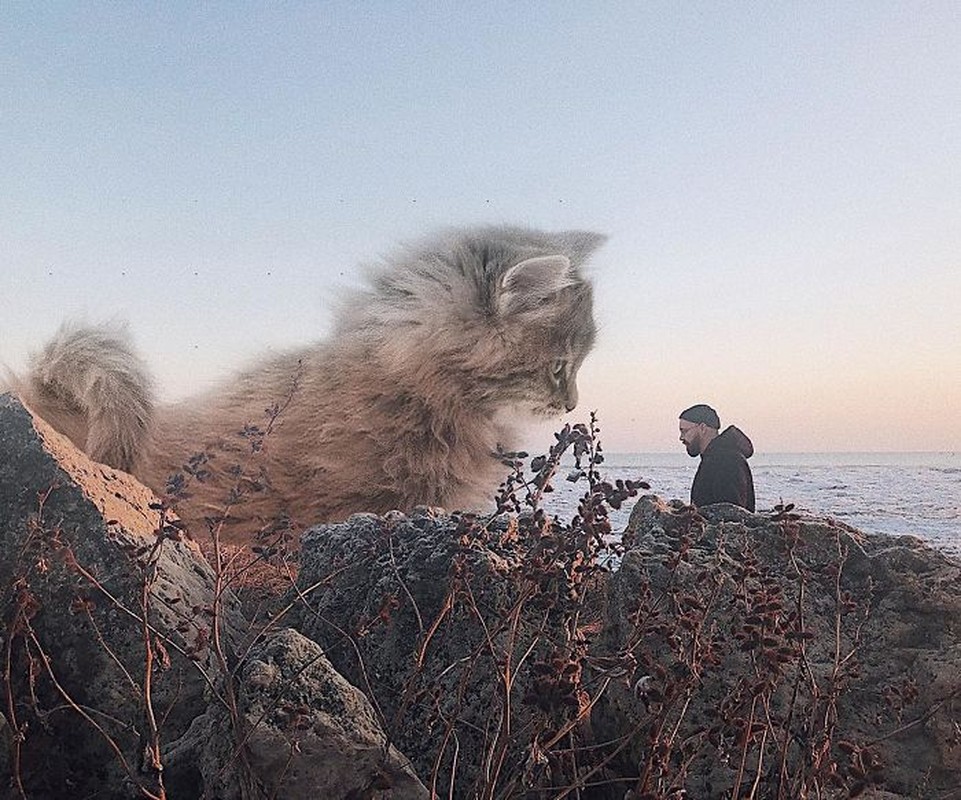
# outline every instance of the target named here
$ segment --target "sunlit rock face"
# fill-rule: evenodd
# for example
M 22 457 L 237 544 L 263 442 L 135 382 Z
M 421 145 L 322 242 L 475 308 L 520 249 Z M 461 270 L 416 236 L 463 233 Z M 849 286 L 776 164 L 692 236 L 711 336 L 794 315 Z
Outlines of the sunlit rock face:
M 214 575 L 195 545 L 175 534 L 158 542 L 159 515 L 153 494 L 127 474 L 91 461 L 10 395 L 0 396 L 0 587 L 7 616 L 12 682 L 3 688 L 9 730 L 20 737 L 18 778 L 38 796 L 65 796 L 68 786 L 80 793 L 83 786 L 117 797 L 132 773 L 149 786 L 150 772 L 141 771 L 145 729 L 143 689 L 147 640 L 151 643 L 153 664 L 150 700 L 162 722 L 162 741 L 169 742 L 183 735 L 206 704 L 204 696 L 215 659 L 207 646 L 209 619 L 197 610 L 211 607 Z M 236 608 L 222 609 L 228 646 L 241 628 Z M 142 620 L 145 607 L 150 630 L 145 632 Z M 149 574 L 149 590 L 144 594 L 145 577 Z

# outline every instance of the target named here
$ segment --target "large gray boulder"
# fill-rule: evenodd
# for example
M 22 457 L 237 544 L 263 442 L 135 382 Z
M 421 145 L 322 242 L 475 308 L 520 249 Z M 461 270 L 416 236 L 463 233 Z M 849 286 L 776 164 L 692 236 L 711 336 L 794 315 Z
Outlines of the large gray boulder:
M 217 662 L 210 648 L 214 575 L 198 548 L 161 520 L 153 495 L 128 475 L 91 461 L 8 394 L 0 397 L 0 593 L 5 611 L 3 645 L 11 680 L 0 688 L 12 740 L 18 741 L 7 777 L 29 789 L 28 796 L 61 797 L 69 788 L 79 796 L 128 797 L 140 787 L 155 792 L 159 775 L 148 752 L 181 736 L 207 704 Z M 219 613 L 227 649 L 238 636 L 243 622 L 227 597 Z M 183 775 L 163 775 L 167 783 L 183 784 Z M 146 688 L 148 656 L 152 667 Z
M 868 536 L 829 520 L 782 513 L 753 515 L 729 505 L 697 510 L 646 496 L 635 504 L 619 565 L 611 575 L 597 569 L 584 530 L 550 526 L 542 517 L 492 524 L 462 515 L 358 515 L 341 524 L 318 527 L 304 538 L 296 626 L 321 644 L 336 668 L 367 692 L 385 720 L 387 733 L 410 758 L 427 786 L 455 797 L 569 796 L 576 786 L 585 798 L 765 797 L 942 797 L 961 784 L 961 564 L 911 537 Z
M 526 563 L 510 528 L 501 524 L 484 529 L 473 518 L 436 515 L 426 508 L 407 516 L 397 513 L 384 517 L 359 513 L 343 523 L 319 526 L 302 537 L 299 587 L 306 602 L 299 605 L 296 627 L 321 644 L 337 670 L 370 695 L 385 722 L 387 732 L 433 791 L 458 797 L 481 796 L 486 787 L 504 785 L 496 775 L 513 775 L 522 770 L 530 739 L 512 736 L 512 728 L 541 725 L 533 707 L 521 700 L 530 688 L 530 672 L 524 661 L 543 661 L 553 644 L 542 628 L 552 611 L 545 606 L 535 612 L 537 589 L 522 572 Z M 502 661 L 509 654 L 521 664 Z
M 320 648 L 290 630 L 248 626 L 232 593 L 218 590 L 217 577 L 195 544 L 181 536 L 172 518 L 162 517 L 153 494 L 126 474 L 92 462 L 9 394 L 0 396 L 0 595 L 4 610 L 0 655 L 8 679 L 0 679 L 0 796 L 119 798 L 161 796 L 161 781 L 167 797 L 251 800 L 263 798 L 357 800 L 424 797 L 427 793 L 383 734 L 366 699 L 331 669 Z M 214 637 L 215 610 L 220 636 Z
M 608 622 L 602 646 L 610 652 L 634 652 L 639 662 L 631 685 L 613 683 L 595 714 L 596 729 L 612 736 L 631 729 L 643 732 L 623 751 L 624 762 L 650 767 L 646 790 L 662 791 L 679 782 L 693 797 L 732 796 L 735 784 L 762 797 L 843 796 L 940 797 L 961 784 L 961 563 L 909 536 L 866 535 L 834 521 L 790 514 L 752 514 L 728 504 L 694 510 L 646 496 L 635 505 L 625 536 L 630 546 L 610 584 Z
M 367 698 L 335 671 L 318 645 L 290 628 L 275 630 L 253 648 L 239 672 L 237 698 L 241 727 L 248 732 L 245 753 L 239 754 L 230 735 L 234 723 L 224 705 L 212 705 L 169 755 L 168 763 L 177 764 L 184 760 L 198 761 L 203 778 L 202 797 L 220 800 L 239 800 L 249 793 L 240 770 L 243 765 L 256 782 L 255 790 L 266 797 L 384 800 L 426 800 L 430 795 L 417 778 L 405 757 L 389 743 Z

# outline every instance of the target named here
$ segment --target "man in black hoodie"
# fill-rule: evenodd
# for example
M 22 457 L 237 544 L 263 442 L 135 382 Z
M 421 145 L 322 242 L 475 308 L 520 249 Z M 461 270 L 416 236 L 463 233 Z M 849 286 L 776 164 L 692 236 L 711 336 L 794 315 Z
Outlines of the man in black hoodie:
M 754 452 L 750 439 L 735 426 L 729 426 L 723 433 L 719 433 L 720 423 L 718 415 L 710 406 L 699 404 L 687 409 L 680 414 L 679 421 L 680 439 L 691 457 L 702 457 L 691 488 L 691 504 L 697 506 L 726 502 L 740 506 L 750 511 L 755 512 L 755 499 L 752 475 L 747 460 Z

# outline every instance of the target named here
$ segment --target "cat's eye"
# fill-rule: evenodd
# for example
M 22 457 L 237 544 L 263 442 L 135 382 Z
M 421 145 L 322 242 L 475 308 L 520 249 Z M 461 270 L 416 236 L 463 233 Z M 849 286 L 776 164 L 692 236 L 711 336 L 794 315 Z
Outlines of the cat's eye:
M 561 359 L 557 359 L 551 363 L 551 377 L 558 381 L 564 376 L 566 369 L 566 362 Z

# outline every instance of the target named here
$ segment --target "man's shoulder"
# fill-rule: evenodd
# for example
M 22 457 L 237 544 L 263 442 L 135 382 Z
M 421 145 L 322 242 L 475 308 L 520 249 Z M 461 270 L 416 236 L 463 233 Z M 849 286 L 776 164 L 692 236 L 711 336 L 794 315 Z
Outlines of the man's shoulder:
M 732 465 L 748 465 L 747 458 L 741 452 L 734 448 L 714 448 L 706 451 L 703 456 L 702 461 L 711 466 L 721 467 Z

